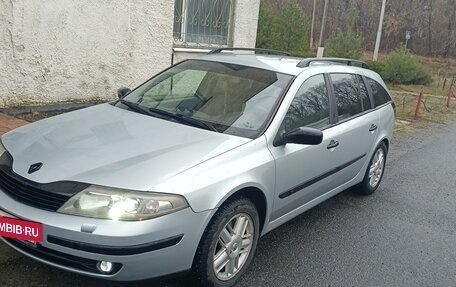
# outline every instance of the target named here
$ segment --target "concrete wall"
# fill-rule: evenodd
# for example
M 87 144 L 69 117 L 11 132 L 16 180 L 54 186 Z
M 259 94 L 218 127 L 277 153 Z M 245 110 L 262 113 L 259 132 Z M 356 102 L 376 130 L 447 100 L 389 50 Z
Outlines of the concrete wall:
M 15 105 L 37 104 L 71 100 L 78 101 L 114 98 L 117 87 L 123 85 L 136 86 L 171 62 L 173 1 L 129 1 L 48 0 L 44 1 L 28 0 L 0 0 L 0 27 L 5 28 L 0 30 L 0 107 Z
M 259 10 L 260 0 L 235 0 L 234 14 L 234 18 L 232 40 L 234 47 L 255 47 Z
M 97 100 L 108 100 L 116 97 L 116 89 L 120 86 L 134 87 L 146 80 L 154 74 L 170 65 L 173 45 L 172 31 L 173 27 L 174 1 L 170 0 L 98 0 L 94 1 L 84 0 L 0 0 L 0 68 L 0 107 L 53 103 L 69 101 L 78 102 Z M 254 47 L 259 7 L 259 0 L 235 0 L 235 4 L 232 42 L 234 46 Z M 197 53 L 175 53 L 174 62 L 198 55 Z

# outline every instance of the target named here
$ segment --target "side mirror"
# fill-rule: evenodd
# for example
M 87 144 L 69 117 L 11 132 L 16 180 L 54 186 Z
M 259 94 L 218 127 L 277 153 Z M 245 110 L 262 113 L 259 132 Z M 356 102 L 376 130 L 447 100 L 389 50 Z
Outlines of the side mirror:
M 283 145 L 287 143 L 301 144 L 312 145 L 317 145 L 321 143 L 323 139 L 323 135 L 322 131 L 314 128 L 304 127 L 300 127 L 278 137 L 274 142 L 274 146 L 278 146 Z
M 119 99 L 122 98 L 131 92 L 131 89 L 130 89 L 126 87 L 122 87 L 117 90 L 117 94 Z

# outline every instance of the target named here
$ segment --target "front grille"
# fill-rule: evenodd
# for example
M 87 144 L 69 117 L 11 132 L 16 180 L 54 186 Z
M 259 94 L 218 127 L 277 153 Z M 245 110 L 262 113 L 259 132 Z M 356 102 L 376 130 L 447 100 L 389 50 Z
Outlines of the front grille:
M 108 273 L 101 273 L 97 267 L 98 261 L 90 259 L 80 257 L 60 252 L 44 247 L 39 244 L 35 247 L 33 247 L 19 240 L 3 237 L 4 240 L 15 247 L 19 249 L 27 254 L 31 255 L 43 260 L 67 267 L 82 271 L 98 274 L 109 274 L 109 275 L 117 273 L 121 268 L 122 264 L 118 263 L 114 263 L 113 270 Z
M 57 211 L 71 196 L 62 194 L 54 193 L 49 192 L 35 187 L 27 184 L 16 179 L 12 177 L 4 171 L 0 169 L 0 189 L 5 193 L 16 200 L 30 206 L 36 207 L 41 209 L 53 211 Z

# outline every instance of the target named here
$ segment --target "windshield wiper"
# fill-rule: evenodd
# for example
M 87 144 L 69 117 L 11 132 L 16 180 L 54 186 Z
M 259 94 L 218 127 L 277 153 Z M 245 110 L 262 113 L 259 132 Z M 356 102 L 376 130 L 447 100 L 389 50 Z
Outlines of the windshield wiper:
M 138 104 L 121 99 L 120 98 L 120 102 L 132 110 L 140 113 L 143 114 L 151 116 L 154 116 L 153 113 L 152 113 L 145 109 L 140 107 Z
M 160 109 L 154 108 L 150 108 L 147 110 L 143 108 L 138 104 L 121 99 L 120 102 L 132 110 L 146 115 L 153 116 L 159 115 L 159 116 L 176 120 L 179 122 L 187 124 L 209 130 L 219 132 L 214 126 L 208 123 L 186 116 L 182 114 L 177 114 Z
M 175 120 L 182 123 L 187 124 L 209 130 L 217 132 L 219 132 L 213 125 L 203 121 L 181 114 L 173 113 L 165 110 L 154 108 L 149 108 L 149 111 Z

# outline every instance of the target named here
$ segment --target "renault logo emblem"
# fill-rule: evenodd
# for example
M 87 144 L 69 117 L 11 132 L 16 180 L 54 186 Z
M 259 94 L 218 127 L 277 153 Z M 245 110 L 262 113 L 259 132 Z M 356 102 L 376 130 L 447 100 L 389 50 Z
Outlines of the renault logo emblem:
M 38 163 L 33 164 L 29 167 L 28 174 L 34 173 L 35 172 L 39 170 L 43 165 L 43 163 L 42 162 L 38 162 Z

